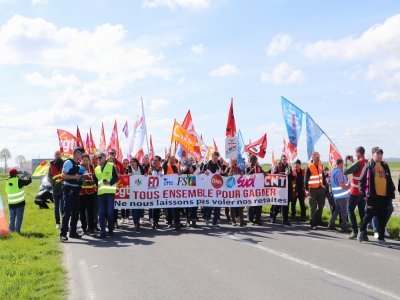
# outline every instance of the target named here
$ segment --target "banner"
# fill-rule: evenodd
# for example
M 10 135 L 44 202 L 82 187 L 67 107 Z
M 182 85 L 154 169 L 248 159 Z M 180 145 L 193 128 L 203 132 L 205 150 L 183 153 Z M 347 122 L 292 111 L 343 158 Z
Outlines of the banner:
M 176 142 L 182 146 L 184 150 L 185 150 L 197 161 L 201 161 L 201 155 L 198 151 L 197 143 L 198 141 L 195 135 L 192 134 L 192 133 L 185 129 L 179 123 L 175 121 L 172 132 L 171 143 Z
M 9 229 L 9 228 L 7 220 L 5 213 L 5 211 L 1 196 L 0 197 L 0 236 L 8 235 L 10 234 Z
M 333 143 L 330 143 L 329 160 L 329 164 L 331 169 L 335 168 L 336 166 L 336 160 L 340 158 L 341 158 L 341 156 L 340 154 L 335 148 L 332 144 Z
M 71 158 L 73 154 L 73 151 L 76 145 L 76 139 L 74 135 L 73 135 L 69 132 L 61 129 L 57 129 L 57 134 L 58 134 L 61 156 L 67 158 Z
M 226 159 L 237 158 L 239 154 L 238 147 L 238 140 L 236 136 L 234 137 L 226 137 L 225 144 L 225 151 L 226 149 L 225 157 Z M 214 149 L 216 145 L 214 140 L 214 142 Z M 217 149 L 216 151 L 218 151 Z
M 289 140 L 289 143 L 296 147 L 297 147 L 299 137 L 301 133 L 302 127 L 302 123 L 303 111 L 296 106 L 292 103 L 283 97 L 281 97 L 283 118 L 285 122 Z
M 254 175 L 222 177 L 220 174 L 200 175 L 175 175 L 155 176 L 144 176 L 140 175 L 126 176 L 122 176 L 117 186 L 117 192 L 115 202 L 115 209 L 138 209 L 204 206 L 215 207 L 235 207 L 250 206 L 273 205 L 288 205 L 288 188 L 286 175 L 274 174 L 258 174 Z
M 308 157 L 309 161 L 314 151 L 314 146 L 324 132 L 322 130 L 314 121 L 309 115 L 310 114 L 306 113 L 306 119 L 307 139 L 307 149 Z

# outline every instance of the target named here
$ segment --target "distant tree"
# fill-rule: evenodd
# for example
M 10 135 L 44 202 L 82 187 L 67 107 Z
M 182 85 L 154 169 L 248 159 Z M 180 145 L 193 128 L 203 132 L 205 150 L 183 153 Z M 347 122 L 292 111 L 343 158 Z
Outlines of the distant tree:
M 23 155 L 19 155 L 15 158 L 15 162 L 18 166 L 20 170 L 21 169 L 25 168 L 27 162 L 26 161 L 25 157 Z
M 0 161 L 4 161 L 4 173 L 8 172 L 7 171 L 7 163 L 8 159 L 12 158 L 11 157 L 11 154 L 9 150 L 6 148 L 5 148 L 0 151 Z

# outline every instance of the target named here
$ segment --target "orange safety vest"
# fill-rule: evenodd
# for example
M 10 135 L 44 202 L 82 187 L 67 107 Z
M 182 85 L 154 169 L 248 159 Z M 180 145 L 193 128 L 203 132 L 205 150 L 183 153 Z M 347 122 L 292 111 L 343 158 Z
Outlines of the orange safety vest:
M 318 168 L 316 167 L 314 163 L 310 163 L 308 166 L 309 170 L 310 168 L 311 175 L 308 182 L 308 187 L 311 188 L 316 189 L 320 187 L 324 187 L 323 182 L 323 167 L 321 163 L 319 163 Z
M 166 175 L 175 174 L 171 165 L 169 164 L 168 163 Z

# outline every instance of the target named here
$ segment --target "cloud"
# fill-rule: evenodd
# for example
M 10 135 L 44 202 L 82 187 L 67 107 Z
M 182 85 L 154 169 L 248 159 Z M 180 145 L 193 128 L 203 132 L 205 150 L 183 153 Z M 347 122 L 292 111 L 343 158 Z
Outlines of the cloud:
M 43 5 L 48 3 L 48 0 L 31 0 L 32 5 L 36 6 L 37 5 Z
M 192 45 L 191 48 L 192 53 L 197 54 L 195 55 L 199 55 L 203 53 L 207 48 L 202 44 L 195 44 L 197 45 Z
M 154 112 L 158 111 L 168 106 L 170 102 L 165 99 L 160 98 L 158 99 L 152 99 L 150 102 L 150 106 L 149 106 L 151 111 Z
M 261 82 L 266 83 L 272 83 L 273 85 L 292 84 L 298 84 L 304 82 L 306 78 L 305 74 L 300 70 L 295 68 L 284 62 L 280 64 L 273 69 L 271 73 L 261 73 Z
M 0 64 L 30 64 L 61 68 L 70 68 L 83 71 L 105 74 L 116 73 L 132 74 L 134 78 L 138 77 L 138 73 L 147 73 L 163 58 L 163 54 L 154 54 L 150 50 L 136 47 L 125 42 L 126 29 L 121 25 L 102 24 L 91 31 L 87 31 L 69 27 L 58 27 L 54 24 L 41 18 L 27 18 L 16 14 L 5 24 L 0 28 Z
M 239 71 L 235 65 L 229 64 L 227 63 L 222 66 L 218 68 L 213 70 L 210 72 L 210 76 L 215 77 L 222 77 L 235 75 L 239 73 Z
M 60 86 L 60 85 L 65 86 L 70 86 L 79 85 L 79 81 L 77 77 L 76 76 L 72 74 L 66 75 L 61 75 L 63 74 L 57 72 L 53 72 L 51 77 L 46 78 L 41 74 L 37 72 L 32 72 L 34 73 L 25 74 L 24 77 L 25 80 L 28 84 L 37 86 L 41 86 L 49 88 L 54 88 Z
M 176 7 L 180 7 L 185 9 L 194 10 L 203 10 L 209 7 L 211 1 L 209 0 L 142 0 L 142 3 L 143 7 L 150 8 L 156 8 L 164 6 L 169 8 L 171 9 L 175 9 Z
M 375 95 L 375 101 L 379 103 L 400 103 L 400 92 L 390 91 L 382 91 L 384 92 L 380 92 Z
M 267 47 L 266 51 L 268 56 L 275 56 L 286 51 L 290 46 L 292 42 L 292 37 L 288 34 L 280 33 L 275 36 Z

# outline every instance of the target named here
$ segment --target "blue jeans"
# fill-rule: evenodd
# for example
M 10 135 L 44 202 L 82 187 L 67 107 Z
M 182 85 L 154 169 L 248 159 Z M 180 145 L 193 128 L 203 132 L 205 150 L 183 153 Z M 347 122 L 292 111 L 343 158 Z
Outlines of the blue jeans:
M 392 214 L 394 209 L 392 201 L 391 200 L 388 206 L 387 215 L 386 213 L 384 226 L 385 228 Z M 377 218 L 378 217 L 374 216 L 371 223 L 374 232 L 378 232 L 378 229 Z
M 62 226 L 60 235 L 65 237 L 68 231 L 68 227 L 70 226 L 70 234 L 75 234 L 77 229 L 77 225 L 79 218 L 80 207 L 79 188 L 73 188 L 68 186 L 64 186 L 63 199 L 62 198 L 64 210 L 62 220 Z
M 358 225 L 355 213 L 355 208 L 358 207 L 359 217 L 360 215 L 360 220 L 364 219 L 365 212 L 366 202 L 362 196 L 360 196 L 350 195 L 348 206 L 348 213 L 351 225 L 353 232 L 358 232 Z
M 114 228 L 114 205 L 115 195 L 113 194 L 103 194 L 98 196 L 98 212 L 100 228 L 101 233 L 105 233 L 105 223 L 107 219 L 109 233 L 110 232 L 113 232 Z
M 9 208 L 10 216 L 10 221 L 9 230 L 12 232 L 16 231 L 16 232 L 20 233 L 20 231 L 23 219 L 25 205 L 17 208 Z
M 54 205 L 54 212 L 55 216 L 56 224 L 61 224 L 60 221 L 60 212 L 62 217 L 64 210 L 63 199 L 62 201 L 63 194 L 55 194 L 53 195 Z

